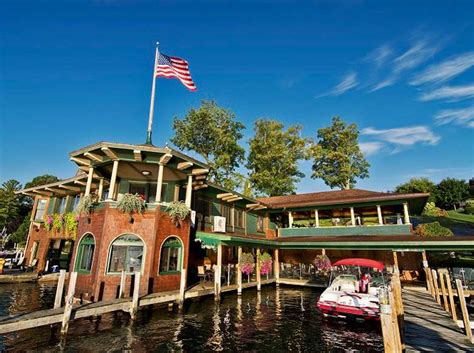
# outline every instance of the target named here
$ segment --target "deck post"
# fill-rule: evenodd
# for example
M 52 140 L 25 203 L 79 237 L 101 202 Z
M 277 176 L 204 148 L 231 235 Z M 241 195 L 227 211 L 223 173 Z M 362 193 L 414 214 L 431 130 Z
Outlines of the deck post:
M 288 212 L 289 222 L 289 228 L 293 228 L 293 215 L 291 211 Z
M 401 289 L 400 272 L 397 264 L 394 273 L 392 277 L 392 290 L 394 302 L 393 303 L 394 313 L 397 320 L 398 326 L 401 345 L 403 350 L 405 348 L 404 339 L 405 334 L 404 323 L 404 310 Z
M 431 283 L 431 271 L 430 271 L 428 262 L 425 249 L 421 252 L 422 254 L 422 260 L 423 268 L 425 272 L 426 282 L 427 289 L 433 296 L 433 289 Z
M 65 303 L 64 311 L 61 328 L 61 336 L 65 336 L 67 333 L 74 299 L 75 289 L 77 277 L 77 272 L 71 272 L 69 278 L 68 290 Z
M 102 201 L 103 188 L 104 184 L 104 178 L 100 178 L 99 181 L 99 185 L 97 195 L 98 196 L 98 200 L 99 202 Z
M 319 213 L 318 209 L 315 209 L 315 225 L 318 229 L 320 226 L 319 217 Z
M 432 269 L 432 274 L 434 286 L 435 296 L 436 302 L 441 305 L 441 301 L 438 284 L 438 278 L 436 270 Z
M 447 288 L 448 292 L 449 300 L 450 301 L 451 315 L 455 323 L 457 323 L 457 318 L 456 305 L 455 305 L 453 293 L 451 279 L 449 273 L 449 271 L 446 271 L 445 275 Z
M 456 285 L 462 314 L 465 333 L 467 336 L 470 342 L 472 342 L 472 330 L 471 330 L 469 314 L 467 310 L 466 304 L 466 300 L 464 295 L 464 291 L 461 280 L 460 279 L 456 279 Z
M 161 202 L 161 198 L 163 183 L 163 174 L 164 168 L 163 164 L 160 163 L 159 166 L 157 180 L 157 185 L 155 197 L 155 203 L 159 203 Z
M 401 343 L 400 338 L 400 332 L 398 326 L 398 321 L 396 315 L 394 311 L 394 298 L 392 293 L 387 288 L 384 297 L 380 303 L 380 319 L 381 325 L 385 352 L 401 353 L 402 351 Z
M 182 310 L 184 305 L 185 298 L 186 278 L 186 270 L 187 269 L 183 268 L 181 270 L 180 287 L 178 303 L 178 306 L 179 310 Z
M 354 207 L 350 207 L 351 223 L 352 226 L 355 226 L 356 225 L 355 216 Z
M 191 173 L 188 177 L 186 189 L 185 199 L 185 203 L 188 208 L 191 208 L 192 192 L 192 181 L 193 177 Z
M 394 271 L 395 269 L 399 272 L 399 267 L 398 267 L 399 265 L 398 260 L 397 251 L 392 251 L 393 257 L 394 267 Z
M 109 187 L 108 196 L 106 201 L 113 201 L 114 199 L 114 195 L 116 183 L 117 174 L 119 162 L 118 160 L 114 160 L 113 163 L 112 172 Z
M 136 319 L 137 314 L 138 310 L 139 299 L 140 285 L 140 280 L 141 274 L 138 270 L 133 274 L 135 274 L 134 283 L 132 302 L 131 301 L 130 312 L 131 318 L 132 320 Z
M 237 294 L 240 295 L 242 294 L 242 276 L 241 265 L 242 247 L 240 246 L 238 246 L 238 254 L 237 273 L 237 286 L 238 284 Z
M 280 272 L 279 253 L 279 249 L 274 249 L 274 274 L 277 287 L 279 284 Z
M 121 273 L 121 278 L 120 282 L 119 293 L 118 298 L 123 298 L 124 296 L 125 288 L 126 274 L 125 270 L 122 270 Z
M 383 219 L 381 207 L 380 205 L 377 205 L 377 212 L 379 225 L 383 225 Z
M 256 251 L 256 271 L 257 287 L 257 291 L 260 291 L 261 289 L 261 269 L 260 252 L 261 252 L 259 248 L 257 248 Z
M 442 296 L 443 298 L 443 304 L 445 311 L 449 313 L 449 307 L 447 298 L 447 294 L 445 286 L 444 276 L 445 270 L 442 269 L 438 269 L 438 275 L 440 279 Z
M 404 202 L 406 203 L 403 203 L 404 217 L 404 223 L 407 224 L 411 224 L 410 220 L 408 207 L 408 203 Z
M 218 301 L 220 300 L 221 284 L 221 278 L 222 258 L 222 244 L 218 244 L 217 247 L 217 263 L 214 275 L 215 285 L 215 290 L 214 292 L 215 296 L 215 300 Z
M 59 308 L 61 307 L 63 294 L 65 281 L 66 270 L 61 269 L 60 272 L 57 285 L 55 298 L 54 305 L 54 309 Z

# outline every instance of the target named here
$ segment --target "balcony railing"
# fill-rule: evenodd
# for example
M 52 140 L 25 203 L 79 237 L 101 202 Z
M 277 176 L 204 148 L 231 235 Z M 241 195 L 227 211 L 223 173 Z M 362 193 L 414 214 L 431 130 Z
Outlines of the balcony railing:
M 384 235 L 411 235 L 411 224 L 397 224 L 395 225 L 382 225 L 360 226 L 344 226 L 322 227 L 289 228 L 280 228 L 278 231 L 280 237 L 315 236 L 345 236 Z

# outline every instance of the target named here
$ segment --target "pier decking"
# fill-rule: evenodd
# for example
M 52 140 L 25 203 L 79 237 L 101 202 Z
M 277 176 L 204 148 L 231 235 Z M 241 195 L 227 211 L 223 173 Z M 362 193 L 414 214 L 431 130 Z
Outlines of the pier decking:
M 417 352 L 421 351 L 438 352 L 474 352 L 474 346 L 457 326 L 446 311 L 434 300 L 426 290 L 403 289 L 402 295 L 405 313 L 404 317 L 405 327 L 405 340 L 407 352 Z

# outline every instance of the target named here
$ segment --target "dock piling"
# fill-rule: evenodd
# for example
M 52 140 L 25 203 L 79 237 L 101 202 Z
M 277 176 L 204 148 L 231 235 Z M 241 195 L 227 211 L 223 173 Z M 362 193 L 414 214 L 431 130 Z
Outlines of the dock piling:
M 132 320 L 136 319 L 136 317 L 138 310 L 139 299 L 140 285 L 140 279 L 141 273 L 137 271 L 134 276 L 134 285 L 133 296 L 130 309 L 130 313 Z
M 185 298 L 186 278 L 186 270 L 184 267 L 181 269 L 180 288 L 179 293 L 178 306 L 179 310 L 182 310 L 184 305 Z
M 436 270 L 432 269 L 432 273 L 434 292 L 435 298 L 437 303 L 441 305 L 441 300 L 439 290 L 438 282 L 438 278 Z
M 242 272 L 240 263 L 241 261 L 242 251 L 242 247 L 240 246 L 238 246 L 238 254 L 237 273 L 237 286 L 238 284 L 237 294 L 240 295 L 242 294 Z
M 441 286 L 441 290 L 443 301 L 443 306 L 445 310 L 445 311 L 449 313 L 449 306 L 447 298 L 447 290 L 445 286 L 445 282 L 444 275 L 446 271 L 445 269 L 438 269 L 438 273 L 440 281 Z
M 256 262 L 256 271 L 257 287 L 257 291 L 260 291 L 261 289 L 261 262 L 259 258 L 260 256 L 261 251 L 258 247 L 256 251 L 257 257 Z
M 66 270 L 61 269 L 63 270 L 60 270 L 56 292 L 54 304 L 54 309 L 59 308 L 61 307 L 65 281 Z
M 470 341 L 472 342 L 472 332 L 470 322 L 469 314 L 467 310 L 466 301 L 464 294 L 464 290 L 460 279 L 456 279 L 456 285 L 462 313 L 465 333 Z
M 452 285 L 449 273 L 447 270 L 445 274 L 447 288 L 448 290 L 448 294 L 449 298 L 451 315 L 455 323 L 457 323 L 457 316 L 456 307 L 453 294 Z
M 118 298 L 122 298 L 124 297 L 125 287 L 126 274 L 125 270 L 122 270 L 121 273 L 121 277 L 119 291 Z
M 65 303 L 64 311 L 61 328 L 61 336 L 65 336 L 66 335 L 68 330 L 69 322 L 71 316 L 72 308 L 74 300 L 75 289 L 77 277 L 77 272 L 72 272 L 70 275 L 69 279 L 68 290 Z

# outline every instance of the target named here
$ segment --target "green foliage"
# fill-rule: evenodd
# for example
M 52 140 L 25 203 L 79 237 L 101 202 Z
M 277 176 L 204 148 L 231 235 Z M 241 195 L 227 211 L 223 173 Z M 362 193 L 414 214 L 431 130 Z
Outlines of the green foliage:
M 16 180 L 11 179 L 3 183 L 0 189 L 0 231 L 5 227 L 8 233 L 15 231 L 21 223 L 23 219 L 21 216 L 21 200 L 19 196 L 14 193 L 22 188 L 21 184 Z
M 252 253 L 242 253 L 239 264 L 241 272 L 249 276 L 254 270 L 255 264 L 254 257 Z
M 175 135 L 170 141 L 182 150 L 192 150 L 200 154 L 211 168 L 209 175 L 214 182 L 229 189 L 233 189 L 238 186 L 236 179 L 236 170 L 244 160 L 245 150 L 237 143 L 243 136 L 241 132 L 245 127 L 242 123 L 236 121 L 234 113 L 217 105 L 214 101 L 202 101 L 201 106 L 197 109 L 191 109 L 182 120 L 175 116 L 173 123 L 173 127 Z
M 447 209 L 451 209 L 459 205 L 462 201 L 466 200 L 469 196 L 469 185 L 466 181 L 458 179 L 452 178 L 444 178 L 436 187 L 436 201 L 437 205 L 443 208 Z
M 55 176 L 47 174 L 43 175 L 41 175 L 34 178 L 29 182 L 26 183 L 24 187 L 25 189 L 28 188 L 35 187 L 59 181 L 59 180 L 60 179 Z M 33 199 L 27 196 L 25 196 L 25 201 L 28 205 L 29 208 L 32 208 L 33 204 Z
M 83 196 L 78 204 L 77 209 L 78 214 L 85 213 L 83 214 L 90 215 L 96 205 L 96 197 L 94 194 L 90 194 L 86 196 Z
M 436 185 L 432 181 L 427 178 L 422 177 L 420 178 L 412 178 L 407 182 L 399 185 L 395 188 L 395 192 L 404 194 L 411 193 L 430 193 L 430 197 L 428 198 L 428 202 L 435 202 L 436 198 L 435 194 L 436 192 Z
M 436 206 L 434 202 L 427 202 L 423 210 L 422 215 L 426 216 L 439 217 L 447 217 L 448 215 L 447 211 L 437 207 Z
M 474 214 L 474 200 L 470 199 L 472 200 L 467 200 L 465 206 L 465 213 L 468 214 Z
M 78 222 L 78 217 L 75 213 L 71 212 L 69 212 L 64 215 L 63 220 L 64 218 L 64 228 L 67 234 L 76 236 L 75 235 L 77 234 Z
M 53 214 L 52 229 L 52 230 L 57 232 L 61 231 L 61 230 L 63 226 L 63 218 L 61 214 Z
M 329 187 L 333 188 L 338 187 L 342 189 L 350 189 L 354 187 L 356 183 L 356 178 L 364 179 L 368 177 L 370 164 L 366 160 L 360 148 L 358 141 L 359 132 L 355 123 L 348 125 L 339 117 L 333 117 L 331 127 L 319 129 L 317 133 L 318 141 L 310 150 L 311 157 L 313 158 L 312 175 L 312 179 L 321 178 Z
M 449 237 L 453 236 L 453 232 L 448 228 L 441 226 L 439 222 L 433 222 L 431 223 L 427 223 L 418 225 L 415 229 L 415 233 L 419 235 L 419 236 L 430 237 Z
M 117 205 L 117 209 L 125 213 L 130 213 L 128 214 L 137 213 L 141 213 L 145 210 L 146 206 L 146 203 L 142 196 L 138 194 L 133 194 L 127 193 L 123 195 L 123 197 L 118 201 Z
M 175 225 L 179 225 L 181 221 L 185 220 L 190 214 L 190 210 L 183 201 L 174 201 L 169 204 L 165 210 L 168 214 Z
M 31 210 L 23 219 L 22 223 L 20 225 L 15 232 L 11 235 L 10 240 L 14 243 L 16 243 L 20 245 L 20 246 L 25 244 L 27 239 L 30 225 Z
M 300 137 L 302 126 L 290 126 L 285 132 L 283 129 L 283 124 L 277 121 L 268 119 L 260 119 L 255 122 L 254 131 L 254 137 L 250 139 L 250 149 L 248 158 L 247 167 L 250 171 L 249 179 L 255 190 L 264 195 L 268 196 L 285 195 L 294 193 L 296 189 L 296 183 L 305 175 L 299 170 L 298 161 L 309 158 L 306 145 L 310 140 Z

